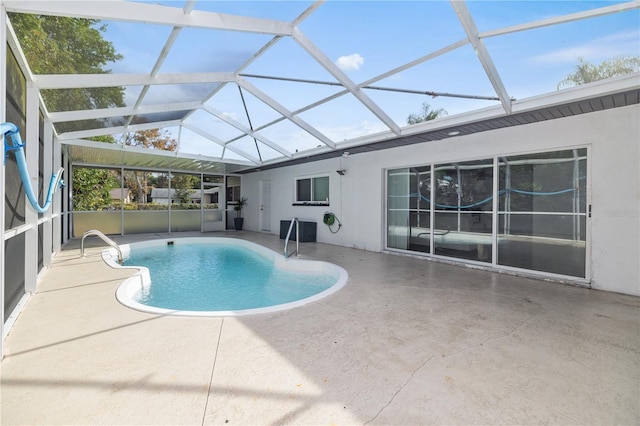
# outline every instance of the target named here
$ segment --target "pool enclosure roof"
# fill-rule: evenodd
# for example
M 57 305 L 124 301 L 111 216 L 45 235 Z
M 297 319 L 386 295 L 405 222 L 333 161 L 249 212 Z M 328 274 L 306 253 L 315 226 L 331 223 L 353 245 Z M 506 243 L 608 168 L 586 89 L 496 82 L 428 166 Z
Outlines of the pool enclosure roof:
M 111 74 L 33 75 L 10 25 L 6 35 L 28 80 L 42 91 L 102 87 L 124 87 L 126 106 L 91 110 L 44 110 L 73 163 L 227 173 L 264 169 L 304 161 L 445 138 L 639 103 L 639 72 L 578 86 L 559 89 L 563 81 L 582 59 L 595 64 L 618 57 L 638 56 L 640 49 L 640 1 L 612 2 L 387 1 L 246 2 L 210 1 L 160 2 L 106 1 L 1 1 L 7 12 L 97 19 L 108 26 L 104 36 L 125 59 L 109 66 Z M 171 152 L 89 141 L 94 136 L 123 134 L 151 128 L 160 128 L 178 140 L 178 150 Z M 446 110 L 439 118 L 408 126 L 408 115 L 419 113 L 425 101 L 432 110 Z

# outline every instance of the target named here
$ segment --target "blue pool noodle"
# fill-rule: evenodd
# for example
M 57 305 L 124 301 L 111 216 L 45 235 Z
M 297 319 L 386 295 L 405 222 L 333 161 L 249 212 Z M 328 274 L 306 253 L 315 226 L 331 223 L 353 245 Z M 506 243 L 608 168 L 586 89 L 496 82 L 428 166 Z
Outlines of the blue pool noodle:
M 19 131 L 17 126 L 12 123 L 7 122 L 0 124 L 0 132 L 5 140 L 5 161 L 8 151 L 12 150 L 14 153 L 25 192 L 30 203 L 34 209 L 39 213 L 45 213 L 51 205 L 53 195 L 56 191 L 58 187 L 64 185 L 61 179 L 64 168 L 60 168 L 57 173 L 52 174 L 49 185 L 48 194 L 44 206 L 40 206 L 32 187 L 27 168 L 26 159 L 24 154 L 24 150 Z M 10 137 L 12 144 L 7 143 Z

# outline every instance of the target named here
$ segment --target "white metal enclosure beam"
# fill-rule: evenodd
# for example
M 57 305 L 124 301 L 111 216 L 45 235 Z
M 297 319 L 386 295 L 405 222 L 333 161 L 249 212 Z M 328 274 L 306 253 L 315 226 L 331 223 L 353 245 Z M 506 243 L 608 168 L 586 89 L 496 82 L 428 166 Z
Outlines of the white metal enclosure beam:
M 235 73 L 237 74 L 247 67 L 256 60 L 262 55 L 270 48 L 283 38 L 283 36 L 275 36 L 255 53 L 251 57 L 237 69 Z M 220 91 L 225 87 L 227 83 L 225 82 L 219 85 L 204 97 L 201 102 L 204 104 L 211 99 Z M 184 118 L 186 119 L 193 113 L 190 113 Z
M 398 135 L 400 134 L 400 129 L 398 125 L 376 104 L 352 81 L 316 46 L 299 30 L 295 27 L 293 35 L 295 41 L 324 68 L 333 76 L 366 107 L 393 132 Z
M 327 137 L 312 126 L 300 118 L 294 115 L 289 110 L 246 80 L 238 75 L 236 79 L 237 84 L 251 93 L 266 104 L 275 110 L 298 126 L 332 149 L 336 149 L 336 144 Z
M 34 80 L 33 75 L 25 56 L 23 51 L 18 41 L 17 37 L 13 28 L 9 20 L 7 18 L 6 23 L 6 38 L 1 38 L 0 40 L 6 40 L 10 47 L 21 69 L 24 73 L 27 80 L 32 81 Z M 2 56 L 2 63 L 5 63 L 6 56 Z
M 98 136 L 118 134 L 128 132 L 134 132 L 140 130 L 145 130 L 166 127 L 180 126 L 182 120 L 170 120 L 168 121 L 145 123 L 127 126 L 120 126 L 112 127 L 78 131 L 61 133 L 57 138 L 61 141 L 72 139 L 79 139 Z
M 255 53 L 236 70 L 236 74 L 240 73 L 254 62 L 279 41 L 283 38 L 283 35 L 276 35 Z M 292 22 L 292 28 L 298 25 L 309 16 L 325 2 L 325 0 L 318 0 L 311 5 Z M 225 87 L 226 83 L 222 83 L 209 93 L 201 100 L 203 104 L 214 97 L 220 90 Z M 185 118 L 186 120 L 193 112 L 186 115 Z
M 168 39 L 155 64 L 150 73 L 150 77 L 156 77 L 163 62 L 170 51 L 182 28 L 180 27 L 174 27 L 171 32 Z M 134 109 L 135 108 L 139 107 L 144 99 L 148 91 L 151 86 L 146 84 L 141 91 L 134 105 Z
M 27 165 L 29 182 L 35 194 L 36 200 L 40 203 L 45 204 L 41 199 L 39 176 L 39 153 L 40 149 L 39 138 L 39 92 L 27 79 L 26 86 L 26 111 L 24 135 L 24 141 L 26 148 L 24 153 Z M 38 252 L 38 224 L 39 214 L 29 202 L 25 202 L 25 206 L 24 217 L 25 225 L 29 225 L 30 229 L 25 232 L 25 252 L 24 256 L 25 262 L 25 275 L 24 290 L 26 294 L 34 294 L 37 290 L 38 256 L 32 255 Z M 47 194 L 43 189 L 42 195 Z M 28 182 L 22 182 L 26 186 Z
M 550 18 L 513 26 L 505 27 L 498 29 L 480 33 L 480 38 L 485 38 L 507 34 L 554 25 L 590 18 L 636 9 L 640 8 L 640 0 L 633 0 L 625 3 L 621 3 L 596 9 Z
M 227 115 L 220 111 L 210 106 L 205 105 L 202 109 L 211 114 L 230 125 L 236 128 L 241 131 L 247 135 L 259 140 L 266 145 L 279 152 L 287 157 L 291 158 L 293 156 L 291 152 L 261 135 L 257 134 L 249 128 L 248 128 L 241 123 L 231 118 Z
M 44 177 L 43 182 L 45 186 L 46 178 L 52 175 L 54 171 L 53 138 L 53 126 L 50 120 L 44 119 L 42 127 L 42 135 L 43 145 L 41 148 L 43 151 L 43 170 L 38 172 Z M 43 269 L 47 268 L 51 265 L 52 253 L 52 234 L 53 230 L 52 221 L 55 206 L 52 198 L 52 202 L 49 209 L 45 212 L 41 221 L 43 220 L 42 244 L 43 254 Z
M 52 205 L 52 218 L 53 222 L 52 226 L 53 242 L 53 250 L 55 254 L 60 251 L 62 238 L 62 223 L 64 215 L 63 214 L 63 208 L 62 197 L 54 197 Z M 45 138 L 51 141 L 53 148 L 53 170 L 56 170 L 62 166 L 62 154 L 61 143 L 54 136 L 53 124 L 50 120 L 45 122 Z M 68 180 L 70 171 L 66 170 L 67 174 L 63 177 Z
M 623 1 L 603 7 L 529 22 L 480 32 L 464 0 L 451 0 L 451 5 L 466 35 L 464 39 L 448 45 L 390 70 L 382 69 L 382 73 L 365 82 L 355 83 L 350 79 L 351 75 L 343 71 L 311 40 L 299 29 L 299 24 L 321 7 L 327 0 L 317 0 L 291 22 L 199 11 L 195 0 L 183 0 L 178 7 L 165 6 L 142 1 L 88 0 L 0 0 L 3 9 L 11 12 L 75 17 L 137 23 L 139 27 L 163 25 L 166 31 L 151 62 L 153 66 L 142 74 L 32 75 L 9 22 L 4 16 L 8 27 L 6 38 L 11 50 L 15 52 L 21 69 L 39 90 L 52 89 L 137 86 L 141 91 L 129 108 L 108 108 L 92 111 L 47 112 L 42 106 L 41 111 L 55 123 L 72 121 L 124 117 L 98 125 L 117 126 L 110 129 L 129 129 L 134 115 L 178 111 L 185 112 L 152 119 L 160 120 L 182 116 L 180 124 L 184 124 L 192 114 L 207 105 L 211 106 L 207 113 L 227 111 L 226 106 L 216 101 L 227 102 L 226 94 L 219 91 L 231 82 L 235 82 L 277 112 L 279 116 L 268 123 L 249 117 L 256 127 L 226 120 L 218 115 L 223 120 L 241 131 L 242 135 L 223 142 L 228 147 L 246 136 L 253 137 L 285 156 L 277 156 L 278 161 L 326 151 L 326 147 L 312 148 L 299 156 L 294 141 L 269 140 L 259 135 L 265 129 L 287 120 L 304 130 L 332 150 L 351 142 L 335 136 L 336 143 L 316 128 L 302 119 L 303 113 L 345 95 L 351 94 L 391 130 L 370 137 L 366 135 L 359 137 L 358 141 L 412 134 L 415 127 L 393 122 L 382 102 L 376 103 L 367 86 L 466 45 L 471 44 L 500 102 L 500 113 L 513 114 L 519 112 L 524 104 L 511 98 L 490 55 L 486 38 L 578 21 L 623 12 L 637 13 L 640 8 L 640 0 Z M 318 64 L 331 74 L 339 92 L 319 100 L 309 99 L 311 103 L 294 110 L 285 109 L 277 91 L 268 95 L 250 87 L 251 78 L 241 74 L 245 68 L 261 67 L 261 60 L 269 61 L 268 54 L 283 37 L 291 37 L 297 46 L 286 46 L 301 48 Z M 267 35 L 263 41 L 270 40 L 257 50 L 246 52 L 250 57 L 234 71 L 219 73 L 161 73 L 172 52 L 176 53 L 177 43 L 187 31 L 181 33 L 183 28 L 206 29 L 202 33 L 228 31 Z M 147 91 L 152 85 L 190 84 L 209 83 L 209 87 L 196 95 L 201 101 L 156 105 L 143 105 L 149 102 Z M 62 139 L 76 135 L 104 134 L 107 129 L 93 129 L 80 132 L 62 134 Z M 535 97 L 535 104 L 543 107 L 553 94 Z M 169 121 L 162 121 L 146 125 L 158 127 Z M 424 54 L 419 51 L 413 57 Z
M 469 39 L 464 39 L 443 47 L 426 55 L 420 57 L 414 60 L 397 67 L 361 83 L 357 86 L 362 87 L 367 86 L 413 67 L 438 57 L 457 49 L 469 43 Z
M 49 117 L 52 122 L 56 123 L 83 120 L 107 118 L 112 117 L 127 116 L 139 114 L 144 114 L 168 112 L 181 111 L 189 111 L 198 109 L 202 106 L 200 102 L 182 102 L 180 103 L 159 104 L 142 106 L 138 108 L 130 107 L 120 107 L 72 111 L 50 112 Z
M 496 68 L 483 41 L 481 40 L 476 26 L 464 1 L 460 0 L 449 0 L 452 6 L 457 15 L 460 22 L 484 69 L 506 112 L 509 114 L 511 113 L 511 100 Z
M 34 80 L 39 89 L 60 89 L 83 88 L 112 87 L 135 85 L 157 85 L 180 84 L 210 83 L 227 82 L 234 81 L 234 74 L 230 72 L 215 72 L 213 73 L 170 73 L 153 76 L 146 74 L 44 74 L 34 75 Z
M 169 36 L 150 73 L 151 77 L 156 77 L 161 67 L 169 53 L 182 29 L 182 27 L 174 27 Z M 142 103 L 151 85 L 145 85 L 142 89 L 133 107 L 137 109 Z M 191 13 L 195 5 L 196 0 L 187 0 L 183 8 L 183 12 L 187 15 Z M 130 125 L 133 115 L 127 120 L 126 125 Z
M 5 288 L 4 272 L 0 276 L 0 362 L 4 356 L 5 320 L 4 322 Z M 7 66 L 0 66 L 0 123 L 6 122 L 6 88 Z M 5 265 L 5 207 L 0 208 L 0 223 L 2 226 L 0 229 L 0 264 Z M 7 28 L 8 20 L 4 5 L 0 2 L 0 40 L 7 40 Z M 6 166 L 4 161 L 0 167 L 0 199 L 5 200 L 5 172 Z M 0 42 L 0 58 L 3 58 L 3 64 L 6 60 L 8 51 L 7 42 Z
M 202 161 L 215 162 L 219 162 L 223 160 L 218 157 L 209 156 L 198 154 L 194 154 L 182 153 L 178 155 L 176 151 L 150 150 L 146 148 L 135 146 L 125 146 L 118 144 L 109 144 L 81 139 L 73 139 L 60 142 L 61 145 L 70 146 L 76 146 L 88 148 L 94 148 L 102 150 L 125 152 L 130 152 L 155 156 L 175 158 L 183 158 Z M 226 160 L 227 163 L 242 165 L 254 165 L 252 162 L 248 161 L 232 159 L 234 160 Z
M 259 159 L 247 153 L 242 150 L 232 146 L 228 145 L 223 141 L 214 136 L 207 132 L 195 126 L 184 123 L 183 126 L 193 132 L 239 155 L 247 159 L 253 163 L 257 165 L 262 163 Z
M 194 11 L 189 14 L 185 14 L 182 8 L 170 7 L 147 3 L 106 0 L 78 1 L 46 1 L 4 0 L 6 10 L 10 12 L 71 17 L 104 20 L 133 22 L 194 28 L 224 30 L 277 35 L 292 35 L 292 25 L 287 22 L 202 11 Z
M 369 85 L 403 71 L 417 65 L 442 55 L 448 52 L 456 49 L 468 43 L 468 39 L 464 39 L 421 57 L 384 73 L 358 84 L 360 88 Z M 345 89 L 332 95 L 323 98 L 313 103 L 298 109 L 292 112 L 295 116 L 308 110 L 312 109 L 329 101 L 349 93 L 349 91 Z M 255 129 L 257 131 L 277 123 L 285 119 L 286 118 L 281 117 L 265 124 Z

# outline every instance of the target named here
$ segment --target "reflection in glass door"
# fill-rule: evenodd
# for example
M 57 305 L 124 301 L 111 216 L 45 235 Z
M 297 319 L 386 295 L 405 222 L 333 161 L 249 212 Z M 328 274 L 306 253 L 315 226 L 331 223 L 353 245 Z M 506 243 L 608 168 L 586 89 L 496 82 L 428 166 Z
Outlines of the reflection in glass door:
M 434 228 L 435 254 L 486 262 L 492 262 L 493 167 L 493 159 L 440 165 L 435 165 L 435 205 Z
M 223 177 L 219 176 L 210 176 L 204 175 L 202 182 L 203 187 L 202 232 L 219 231 L 223 231 L 225 228 L 224 218 L 225 194 L 223 181 Z
M 260 181 L 260 217 L 259 215 L 260 229 L 261 231 L 270 232 L 271 230 L 271 181 Z

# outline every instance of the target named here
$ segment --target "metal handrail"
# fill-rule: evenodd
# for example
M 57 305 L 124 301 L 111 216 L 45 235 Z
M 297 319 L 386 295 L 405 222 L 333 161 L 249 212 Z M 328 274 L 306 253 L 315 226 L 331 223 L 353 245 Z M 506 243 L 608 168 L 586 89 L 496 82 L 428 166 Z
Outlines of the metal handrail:
M 299 258 L 299 234 L 300 236 L 299 227 L 299 221 L 297 217 L 292 218 L 286 237 L 284 249 L 284 255 L 287 259 L 291 254 L 295 254 Z M 293 228 L 294 222 L 296 225 L 296 250 L 290 254 L 288 251 L 288 244 L 291 232 Z
M 98 230 L 89 230 L 84 233 L 81 242 L 81 256 L 84 257 L 84 241 L 86 237 L 91 236 L 97 236 L 117 251 L 118 255 L 118 261 L 121 265 L 124 261 L 121 248 L 112 240 L 100 231 Z

